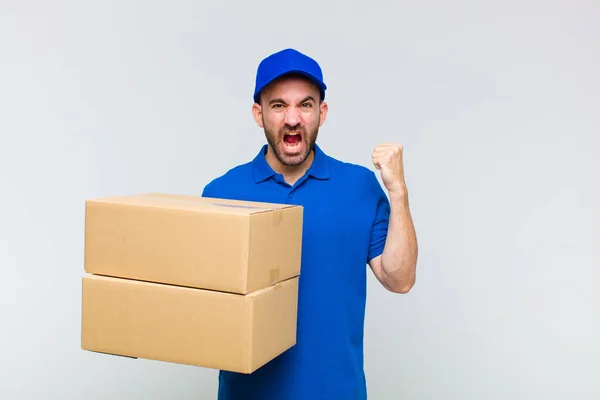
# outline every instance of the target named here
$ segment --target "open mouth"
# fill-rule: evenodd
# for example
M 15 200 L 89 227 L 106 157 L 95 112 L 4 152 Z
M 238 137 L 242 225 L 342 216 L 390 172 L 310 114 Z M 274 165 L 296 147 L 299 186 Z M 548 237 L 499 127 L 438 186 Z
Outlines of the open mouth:
M 289 148 L 296 148 L 300 146 L 302 142 L 302 135 L 298 133 L 289 133 L 284 135 L 283 140 L 285 146 Z

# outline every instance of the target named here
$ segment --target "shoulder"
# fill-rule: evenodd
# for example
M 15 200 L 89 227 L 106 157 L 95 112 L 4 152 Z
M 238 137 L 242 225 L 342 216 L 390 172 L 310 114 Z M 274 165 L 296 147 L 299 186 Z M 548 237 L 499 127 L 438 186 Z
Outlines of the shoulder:
M 204 187 L 202 195 L 204 197 L 225 197 L 227 192 L 238 186 L 242 185 L 252 179 L 252 175 L 251 162 L 246 162 L 248 163 L 241 164 L 231 168 L 224 173 L 210 180 Z
M 355 204 L 365 204 L 370 208 L 377 204 L 386 201 L 387 197 L 377 177 L 376 172 L 363 165 L 338 158 L 327 156 L 332 184 L 338 194 L 342 194 L 349 202 L 358 202 Z
M 331 174 L 336 178 L 352 182 L 360 186 L 372 188 L 380 186 L 376 176 L 375 172 L 363 165 L 342 160 L 334 157 L 328 156 Z

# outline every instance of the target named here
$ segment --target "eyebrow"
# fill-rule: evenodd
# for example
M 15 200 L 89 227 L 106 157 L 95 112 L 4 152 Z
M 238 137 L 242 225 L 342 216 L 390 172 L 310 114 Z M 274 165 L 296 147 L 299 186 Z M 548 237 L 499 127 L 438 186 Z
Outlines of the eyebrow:
M 299 103 L 303 103 L 308 101 L 310 100 L 315 101 L 314 97 L 310 95 L 309 95 L 299 102 Z
M 269 104 L 280 103 L 287 104 L 283 99 L 279 98 L 276 98 L 269 101 Z M 310 100 L 315 101 L 314 97 L 310 95 L 300 101 L 299 103 L 303 103 L 308 101 Z
M 283 100 L 284 99 L 276 98 L 271 100 L 270 99 L 269 104 L 278 103 L 282 103 L 286 104 L 287 103 Z

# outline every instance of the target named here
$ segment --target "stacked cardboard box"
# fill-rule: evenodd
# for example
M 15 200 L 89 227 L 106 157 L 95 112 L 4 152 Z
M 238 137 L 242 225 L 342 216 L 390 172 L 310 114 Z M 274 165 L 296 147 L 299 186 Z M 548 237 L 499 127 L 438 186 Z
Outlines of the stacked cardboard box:
M 144 194 L 133 196 L 120 196 L 87 201 L 85 219 L 85 261 L 82 291 L 82 348 L 89 351 L 186 364 L 245 373 L 251 373 L 296 344 L 297 286 L 300 268 L 303 208 L 298 206 L 159 194 Z

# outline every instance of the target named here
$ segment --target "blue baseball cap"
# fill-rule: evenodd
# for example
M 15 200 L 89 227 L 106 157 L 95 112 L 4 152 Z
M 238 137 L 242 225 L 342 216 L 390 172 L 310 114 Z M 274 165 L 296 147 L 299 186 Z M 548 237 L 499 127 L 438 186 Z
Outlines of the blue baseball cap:
M 262 60 L 258 67 L 253 100 L 258 103 L 260 92 L 270 83 L 274 80 L 284 75 L 292 73 L 299 74 L 306 77 L 314 82 L 320 89 L 322 99 L 325 99 L 325 91 L 327 88 L 323 80 L 323 76 L 322 71 L 319 65 L 315 60 L 300 52 L 294 49 L 288 48 L 275 53 Z

